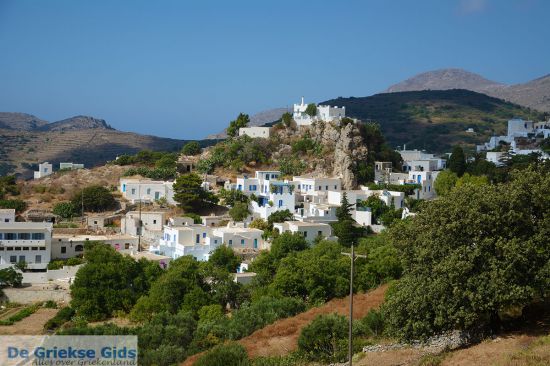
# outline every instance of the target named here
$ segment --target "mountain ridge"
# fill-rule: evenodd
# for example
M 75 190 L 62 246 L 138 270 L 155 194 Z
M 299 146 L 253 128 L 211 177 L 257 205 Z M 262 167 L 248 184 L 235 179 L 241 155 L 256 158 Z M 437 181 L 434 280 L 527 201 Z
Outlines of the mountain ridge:
M 391 86 L 384 91 L 386 93 L 427 90 L 436 90 L 465 89 L 485 94 L 531 108 L 546 112 L 550 112 L 550 73 L 527 82 L 509 85 L 497 82 L 487 79 L 480 75 L 466 70 L 457 68 L 447 68 L 423 72 L 402 81 Z

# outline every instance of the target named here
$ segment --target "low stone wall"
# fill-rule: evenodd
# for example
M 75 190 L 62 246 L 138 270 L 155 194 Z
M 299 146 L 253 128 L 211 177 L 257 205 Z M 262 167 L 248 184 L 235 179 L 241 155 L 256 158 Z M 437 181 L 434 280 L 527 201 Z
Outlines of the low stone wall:
M 69 291 L 61 288 L 57 289 L 49 285 L 41 286 L 35 286 L 20 288 L 7 288 L 3 289 L 4 297 L 3 295 L 3 300 L 23 304 L 30 304 L 38 302 L 43 302 L 51 300 L 60 303 L 69 303 L 71 299 Z

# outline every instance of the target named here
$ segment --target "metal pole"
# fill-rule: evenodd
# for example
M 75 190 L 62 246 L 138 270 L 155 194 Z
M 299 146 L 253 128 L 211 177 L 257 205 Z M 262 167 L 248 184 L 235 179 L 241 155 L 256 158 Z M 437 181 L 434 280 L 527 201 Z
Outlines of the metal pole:
M 140 181 L 138 188 L 139 209 L 138 228 L 138 252 L 142 251 L 141 250 L 141 228 L 142 224 L 141 215 L 141 183 Z
M 351 253 L 346 253 L 342 252 L 341 254 L 345 255 L 350 257 L 351 262 L 350 269 L 350 291 L 349 298 L 350 296 L 349 305 L 349 321 L 348 344 L 348 365 L 352 366 L 353 346 L 353 292 L 354 270 L 354 263 L 356 258 L 366 258 L 366 255 L 355 255 L 354 246 L 352 243 L 351 249 Z
M 348 352 L 349 366 L 352 366 L 353 346 L 353 337 L 352 333 L 353 329 L 353 287 L 354 265 L 355 254 L 354 251 L 354 246 L 352 243 L 351 250 L 351 258 L 350 281 L 350 295 L 349 312 L 350 310 L 349 317 L 349 347 Z

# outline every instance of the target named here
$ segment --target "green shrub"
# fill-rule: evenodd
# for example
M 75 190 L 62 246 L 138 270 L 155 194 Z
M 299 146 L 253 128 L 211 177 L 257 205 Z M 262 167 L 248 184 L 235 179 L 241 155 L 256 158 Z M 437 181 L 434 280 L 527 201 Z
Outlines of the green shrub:
M 44 330 L 49 331 L 54 331 L 60 327 L 67 322 L 70 321 L 75 314 L 75 310 L 70 307 L 67 307 L 60 309 L 54 317 L 48 320 L 44 326 Z
M 0 201 L 0 208 L 3 209 L 14 209 L 18 213 L 24 212 L 27 206 L 25 202 L 21 200 L 17 199 L 3 199 L 1 200 Z
M 303 328 L 298 339 L 298 347 L 300 351 L 304 352 L 307 358 L 313 361 L 338 362 L 345 361 L 347 350 L 348 322 L 345 316 L 341 316 L 336 314 L 330 314 L 326 315 L 319 315 L 308 325 Z
M 246 351 L 243 346 L 237 343 L 228 343 L 216 346 L 202 356 L 195 362 L 194 366 L 248 366 L 251 364 Z
M 383 333 L 384 327 L 384 321 L 383 314 L 379 311 L 374 309 L 369 311 L 367 315 L 359 321 L 355 323 L 355 327 L 354 331 L 356 331 L 357 335 L 374 336 L 379 336 Z
M 48 308 L 55 309 L 57 308 L 57 304 L 56 302 L 52 300 L 47 300 L 49 301 L 46 301 L 43 305 L 44 308 Z
M 0 325 L 12 325 L 17 322 L 31 315 L 35 312 L 40 308 L 40 304 L 35 304 L 24 308 L 15 314 L 4 320 L 0 320 Z

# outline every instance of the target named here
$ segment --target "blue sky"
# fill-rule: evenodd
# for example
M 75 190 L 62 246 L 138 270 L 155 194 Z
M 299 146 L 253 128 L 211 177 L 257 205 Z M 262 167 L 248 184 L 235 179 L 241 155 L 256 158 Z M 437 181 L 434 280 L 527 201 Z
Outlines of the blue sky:
M 289 106 L 303 95 L 310 101 L 320 101 L 340 96 L 364 96 L 373 94 L 417 73 L 439 68 L 456 67 L 479 73 L 492 80 L 507 83 L 524 82 L 550 73 L 549 27 L 550 0 L 439 0 L 275 1 L 203 0 L 199 1 L 17 0 L 0 0 L 0 111 L 26 112 L 51 121 L 81 114 L 105 119 L 116 129 L 183 139 L 200 138 L 223 129 L 240 111 L 251 114 L 270 108 Z

